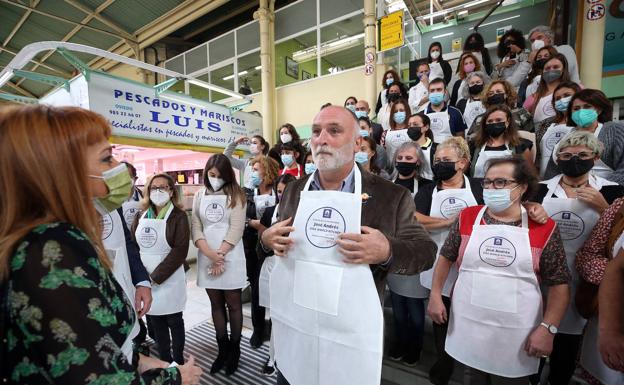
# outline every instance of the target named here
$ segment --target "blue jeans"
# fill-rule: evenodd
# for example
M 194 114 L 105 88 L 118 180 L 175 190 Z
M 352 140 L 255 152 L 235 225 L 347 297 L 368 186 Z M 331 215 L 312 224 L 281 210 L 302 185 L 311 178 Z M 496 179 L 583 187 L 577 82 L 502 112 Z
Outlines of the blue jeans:
M 393 311 L 394 331 L 395 343 L 401 344 L 396 347 L 405 354 L 415 355 L 419 355 L 423 345 L 423 340 L 425 317 L 425 298 L 413 298 L 402 296 L 391 291 L 391 299 Z

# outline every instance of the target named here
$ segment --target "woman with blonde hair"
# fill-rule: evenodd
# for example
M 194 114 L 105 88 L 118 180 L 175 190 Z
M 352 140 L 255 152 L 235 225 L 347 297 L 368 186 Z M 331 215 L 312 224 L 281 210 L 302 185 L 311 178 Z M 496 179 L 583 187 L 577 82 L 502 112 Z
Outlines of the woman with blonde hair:
M 193 240 L 198 249 L 198 265 L 197 286 L 205 288 L 211 303 L 212 316 L 219 348 L 218 355 L 212 365 L 210 373 L 215 374 L 226 366 L 226 375 L 231 375 L 237 368 L 240 355 L 240 339 L 242 327 L 242 313 L 241 290 L 247 283 L 245 256 L 242 239 L 245 223 L 246 202 L 244 193 L 237 183 L 230 161 L 225 155 L 217 154 L 208 159 L 203 172 L 204 187 L 194 195 L 192 218 Z M 226 319 L 229 319 L 231 334 L 228 339 Z M 226 304 L 229 311 L 226 316 Z
M 460 58 L 458 66 L 457 81 L 453 84 L 450 99 L 450 105 L 455 107 L 464 92 L 464 88 L 468 87 L 467 80 L 468 75 L 476 71 L 482 71 L 482 67 L 478 58 L 472 53 L 468 52 L 464 52 Z
M 160 172 L 150 177 L 145 186 L 141 213 L 138 214 L 132 227 L 132 232 L 139 247 L 142 261 L 151 277 L 153 302 L 151 308 L 147 314 L 148 323 L 154 332 L 154 338 L 157 342 L 159 355 L 164 360 L 182 364 L 184 360 L 183 353 L 185 341 L 185 332 L 182 312 L 186 303 L 186 281 L 185 270 L 189 268 L 185 263 L 189 247 L 190 231 L 187 217 L 179 201 L 179 194 L 172 176 Z
M 186 365 L 168 368 L 169 363 L 134 353 L 131 363 L 120 349 L 128 339 L 136 317 L 131 303 L 115 280 L 110 270 L 111 263 L 103 248 L 98 214 L 92 202 L 92 198 L 109 201 L 113 195 L 124 192 L 117 178 L 123 179 L 123 173 L 110 172 L 119 165 L 112 155 L 112 148 L 108 141 L 112 131 L 105 119 L 90 111 L 72 107 L 61 108 L 39 105 L 3 107 L 0 111 L 0 177 L 9 183 L 0 183 L 0 280 L 2 284 L 3 312 L 3 339 L 0 375 L 10 383 L 80 384 L 122 382 L 128 384 L 197 384 L 201 371 L 191 358 Z

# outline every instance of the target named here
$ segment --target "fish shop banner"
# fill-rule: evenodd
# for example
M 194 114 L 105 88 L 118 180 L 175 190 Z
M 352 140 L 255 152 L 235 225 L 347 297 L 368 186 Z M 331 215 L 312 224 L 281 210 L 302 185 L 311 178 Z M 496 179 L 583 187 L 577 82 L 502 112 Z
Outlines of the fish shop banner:
M 260 117 L 244 112 L 232 112 L 226 107 L 205 102 L 178 94 L 166 92 L 157 97 L 152 87 L 93 72 L 88 83 L 89 101 L 89 109 L 102 115 L 110 121 L 115 136 L 143 139 L 164 142 L 180 143 L 192 145 L 223 148 L 240 136 L 262 135 L 262 121 Z M 173 95 L 169 99 L 166 95 Z

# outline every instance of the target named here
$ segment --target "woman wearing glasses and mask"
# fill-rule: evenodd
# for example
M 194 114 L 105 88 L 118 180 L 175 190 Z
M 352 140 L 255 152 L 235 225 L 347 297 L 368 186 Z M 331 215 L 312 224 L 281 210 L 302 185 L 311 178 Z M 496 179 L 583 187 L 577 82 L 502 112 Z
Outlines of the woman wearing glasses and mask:
M 188 219 L 179 202 L 179 196 L 173 178 L 166 173 L 154 174 L 148 181 L 144 191 L 143 210 L 135 219 L 132 229 L 136 241 L 139 246 L 141 259 L 150 276 L 153 302 L 147 315 L 148 323 L 153 330 L 160 358 L 169 362 L 174 361 L 179 364 L 184 363 L 185 330 L 182 312 L 186 303 L 186 280 L 185 271 L 187 267 L 185 262 L 189 247 L 190 231 Z
M 442 289 L 453 263 L 457 264 L 459 272 L 453 291 L 447 339 L 445 345 L 446 352 L 469 369 L 466 373 L 472 383 L 527 384 L 529 376 L 538 371 L 540 357 L 548 357 L 552 351 L 553 339 L 570 299 L 569 288 L 570 275 L 563 246 L 556 223 L 551 218 L 541 224 L 529 218 L 521 202 L 533 194 L 537 186 L 537 177 L 522 157 L 513 156 L 489 160 L 483 184 L 483 195 L 485 206 L 475 206 L 464 209 L 452 227 L 442 248 L 434 273 L 428 312 L 434 322 L 442 324 L 447 320 L 448 314 L 442 300 Z M 539 283 L 549 287 L 548 296 L 544 307 Z
M 541 203 L 553 220 L 558 224 L 566 253 L 568 266 L 572 274 L 571 291 L 572 299 L 576 294 L 579 278 L 574 265 L 576 253 L 582 246 L 596 224 L 601 213 L 616 199 L 624 195 L 624 187 L 595 175 L 590 172 L 603 151 L 603 146 L 592 133 L 581 131 L 574 131 L 563 138 L 559 144 L 559 149 L 556 155 L 557 164 L 562 173 L 547 181 L 541 182 L 535 200 Z M 554 345 L 550 360 L 549 383 L 554 384 L 568 384 L 576 366 L 576 360 L 586 322 L 577 309 L 575 303 L 571 300 L 554 341 Z

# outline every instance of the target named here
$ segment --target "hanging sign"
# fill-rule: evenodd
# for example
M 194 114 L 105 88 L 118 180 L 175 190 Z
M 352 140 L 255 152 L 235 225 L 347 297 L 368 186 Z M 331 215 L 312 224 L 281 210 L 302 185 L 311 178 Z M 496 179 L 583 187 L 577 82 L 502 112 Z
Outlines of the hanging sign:
M 377 20 L 378 51 L 380 52 L 403 46 L 405 37 L 404 30 L 404 24 L 403 19 L 404 15 L 402 10 L 390 14 L 385 16 L 384 16 Z
M 260 117 L 244 112 L 232 112 L 225 106 L 209 103 L 171 92 L 165 92 L 157 97 L 153 88 L 143 84 L 128 81 L 92 71 L 88 86 L 89 109 L 102 115 L 111 123 L 114 136 L 193 145 L 224 148 L 238 137 L 245 136 L 261 135 L 262 122 Z

